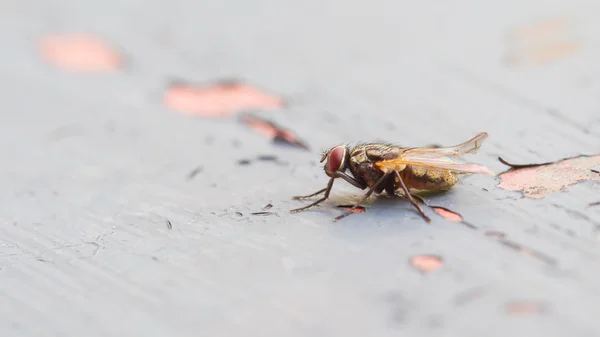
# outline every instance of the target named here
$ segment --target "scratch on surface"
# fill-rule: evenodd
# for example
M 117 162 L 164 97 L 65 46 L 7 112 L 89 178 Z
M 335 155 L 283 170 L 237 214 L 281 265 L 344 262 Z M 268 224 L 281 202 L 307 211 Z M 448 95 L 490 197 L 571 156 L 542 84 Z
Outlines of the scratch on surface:
M 559 204 L 553 203 L 552 206 L 559 209 L 563 209 L 569 216 L 583 220 L 592 224 L 600 227 L 600 222 L 593 219 L 588 216 L 582 212 L 568 208 L 564 206 Z
M 95 246 L 95 249 L 91 255 L 87 257 L 84 258 L 87 258 L 92 257 L 96 255 L 101 247 L 100 246 L 97 242 L 86 242 L 84 241 L 85 244 L 87 244 Z
M 551 193 L 562 190 L 586 180 L 600 181 L 600 176 L 593 173 L 589 169 L 600 164 L 600 155 L 588 156 L 584 155 L 565 159 L 552 163 L 534 164 L 518 165 L 510 164 L 501 158 L 499 160 L 512 168 L 498 176 L 503 180 L 497 187 L 512 191 L 521 191 L 525 197 L 536 199 L 541 199 Z
M 453 299 L 452 302 L 454 306 L 459 307 L 465 305 L 474 301 L 484 296 L 486 292 L 485 287 L 476 287 L 463 292 L 458 293 Z
M 555 265 L 557 262 L 555 259 L 545 254 L 522 245 L 513 241 L 506 239 L 500 239 L 499 242 L 505 246 L 521 253 L 531 256 L 551 265 Z
M 202 173 L 203 167 L 201 166 L 199 166 L 197 167 L 188 173 L 187 178 L 187 180 L 191 180 L 197 176 L 201 171 Z
M 53 262 L 43 258 L 42 256 L 47 253 L 69 248 L 75 248 L 84 246 L 90 244 L 97 246 L 93 253 L 89 256 L 81 257 L 82 258 L 87 258 L 96 255 L 100 247 L 99 243 L 93 242 L 85 242 L 78 244 L 71 244 L 50 248 L 44 250 L 39 253 L 31 253 L 27 252 L 17 253 L 6 254 L 0 255 L 0 257 L 15 257 L 24 256 L 36 258 L 39 261 L 44 262 L 48 262 L 53 263 Z
M 278 213 L 265 211 L 261 211 L 263 212 L 255 212 L 251 213 L 251 215 L 260 216 L 266 216 L 275 215 L 279 217 Z
M 78 125 L 65 125 L 56 129 L 49 134 L 46 138 L 46 140 L 51 141 L 59 141 L 76 136 L 81 135 L 80 129 L 82 128 Z
M 495 231 L 491 230 L 485 232 L 485 236 L 492 237 L 501 238 L 503 238 L 507 235 L 504 233 L 499 231 Z

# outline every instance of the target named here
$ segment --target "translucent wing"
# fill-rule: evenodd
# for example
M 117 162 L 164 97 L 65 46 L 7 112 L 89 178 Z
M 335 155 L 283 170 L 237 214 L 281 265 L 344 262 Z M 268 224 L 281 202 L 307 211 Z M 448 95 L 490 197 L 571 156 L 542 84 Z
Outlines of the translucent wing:
M 416 153 L 423 154 L 433 154 L 437 157 L 438 156 L 444 156 L 457 157 L 462 156 L 466 154 L 473 154 L 477 152 L 477 151 L 488 136 L 486 132 L 479 133 L 471 139 L 461 144 L 449 147 L 437 148 L 413 148 L 407 149 L 404 153 L 406 154 L 411 153 L 411 155 Z
M 436 169 L 446 169 L 458 173 L 484 174 L 491 175 L 495 175 L 492 171 L 482 165 L 471 163 L 462 163 L 457 160 L 462 155 L 475 153 L 480 147 L 482 143 L 487 137 L 487 133 L 483 132 L 478 134 L 470 140 L 456 146 L 441 148 L 409 148 L 404 150 L 398 158 L 383 162 L 379 166 L 389 168 L 400 165 L 417 166 Z
M 395 160 L 396 164 L 400 164 L 412 166 L 417 166 L 436 169 L 446 169 L 458 173 L 483 174 L 495 176 L 493 172 L 484 166 L 473 163 L 460 163 L 456 161 L 451 157 L 445 156 L 411 154 Z

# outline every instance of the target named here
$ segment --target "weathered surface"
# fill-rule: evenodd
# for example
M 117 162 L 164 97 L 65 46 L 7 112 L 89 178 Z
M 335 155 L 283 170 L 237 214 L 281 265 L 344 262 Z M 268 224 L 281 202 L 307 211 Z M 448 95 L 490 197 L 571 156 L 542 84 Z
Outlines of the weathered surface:
M 339 143 L 381 139 L 406 145 L 457 144 L 484 130 L 491 136 L 473 159 L 499 173 L 507 169 L 496 157 L 519 163 L 542 162 L 600 153 L 600 125 L 597 64 L 600 1 L 455 1 L 451 2 L 335 1 L 233 1 L 6 1 L 2 5 L 0 69 L 4 105 L 0 112 L 0 302 L 2 336 L 578 336 L 598 336 L 599 251 L 600 207 L 587 207 L 600 200 L 597 181 L 585 181 L 539 199 L 522 198 L 520 192 L 500 189 L 500 177 L 471 176 L 445 195 L 426 198 L 428 203 L 459 213 L 463 223 L 446 220 L 427 208 L 434 222 L 427 226 L 407 202 L 382 198 L 336 224 L 330 221 L 363 192 L 337 181 L 330 201 L 311 211 L 289 215 L 288 211 L 305 203 L 289 197 L 322 189 L 328 180 L 318 162 L 320 151 Z M 276 145 L 232 117 L 215 119 L 176 113 L 162 103 L 165 91 L 176 79 L 202 84 L 235 77 L 288 101 L 284 109 L 256 112 L 293 131 L 309 142 L 311 151 Z M 69 71 L 48 62 L 38 44 L 44 37 L 81 32 L 98 36 L 126 59 L 120 69 L 99 60 L 91 66 L 112 71 L 103 73 Z M 411 263 L 416 256 L 439 256 L 439 265 L 421 261 L 422 272 Z M 252 215 L 271 202 L 273 214 Z M 274 155 L 280 161 L 254 160 L 259 155 Z

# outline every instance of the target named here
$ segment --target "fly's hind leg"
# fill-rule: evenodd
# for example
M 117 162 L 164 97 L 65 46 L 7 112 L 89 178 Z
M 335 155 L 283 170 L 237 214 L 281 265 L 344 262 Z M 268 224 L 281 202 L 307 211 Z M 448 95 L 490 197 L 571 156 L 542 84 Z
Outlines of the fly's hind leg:
M 420 204 L 427 205 L 427 204 L 423 198 L 423 197 L 420 196 L 416 194 L 412 194 L 411 192 L 410 196 L 416 201 Z M 399 195 L 399 196 L 409 201 L 411 199 L 406 196 L 404 191 L 403 190 L 401 195 Z
M 415 200 L 413 196 L 409 191 L 404 182 L 399 172 L 395 171 L 394 171 L 397 178 L 400 183 L 403 190 L 405 196 L 418 211 L 423 218 L 426 222 L 431 223 L 431 219 L 425 215 L 423 211 L 419 205 Z M 424 200 L 422 198 L 418 197 L 423 204 L 425 204 Z

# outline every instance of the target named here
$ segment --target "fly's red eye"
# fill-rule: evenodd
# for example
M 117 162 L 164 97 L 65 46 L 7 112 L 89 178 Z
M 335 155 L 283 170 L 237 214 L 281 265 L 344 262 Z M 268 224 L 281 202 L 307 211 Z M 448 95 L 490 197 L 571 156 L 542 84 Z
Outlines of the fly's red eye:
M 328 160 L 327 165 L 328 163 L 329 169 L 333 172 L 338 171 L 341 165 L 344 158 L 345 152 L 345 148 L 340 146 L 341 147 L 337 147 L 331 151 L 330 152 L 328 156 Z

